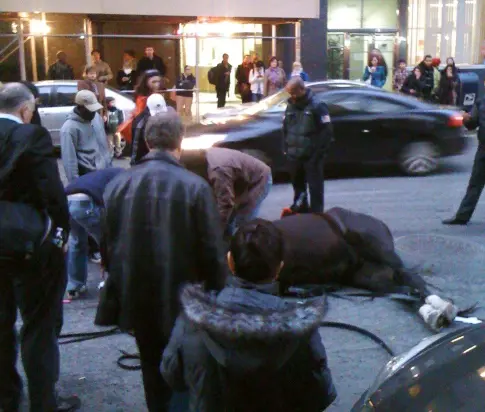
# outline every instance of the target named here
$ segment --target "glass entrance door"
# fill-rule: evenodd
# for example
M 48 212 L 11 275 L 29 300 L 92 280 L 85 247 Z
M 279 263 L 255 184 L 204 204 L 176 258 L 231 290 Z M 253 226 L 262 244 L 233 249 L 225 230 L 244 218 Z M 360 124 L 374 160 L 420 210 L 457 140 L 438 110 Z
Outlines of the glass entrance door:
M 388 67 L 388 74 L 386 83 L 384 88 L 388 90 L 392 90 L 392 81 L 394 61 L 395 38 L 395 34 L 363 33 L 356 33 L 349 32 L 345 33 L 329 33 L 327 49 L 328 63 L 327 71 L 329 79 L 338 79 L 361 80 L 363 76 L 365 68 L 368 64 L 369 53 L 374 49 L 378 49 L 381 53 Z
M 348 73 L 348 80 L 361 80 L 364 74 L 365 68 L 368 64 L 368 54 L 373 46 L 373 35 L 349 34 L 349 56 L 347 69 Z

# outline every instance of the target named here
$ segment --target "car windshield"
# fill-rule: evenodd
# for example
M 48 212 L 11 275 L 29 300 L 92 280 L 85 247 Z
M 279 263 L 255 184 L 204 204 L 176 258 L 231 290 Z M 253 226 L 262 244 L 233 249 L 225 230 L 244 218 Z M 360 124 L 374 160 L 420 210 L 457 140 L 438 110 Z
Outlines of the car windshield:
M 265 111 L 272 111 L 274 110 L 279 111 L 285 109 L 286 103 L 290 96 L 285 90 L 281 90 L 274 94 L 263 99 L 258 103 L 242 110 L 242 115 L 253 115 L 258 114 Z

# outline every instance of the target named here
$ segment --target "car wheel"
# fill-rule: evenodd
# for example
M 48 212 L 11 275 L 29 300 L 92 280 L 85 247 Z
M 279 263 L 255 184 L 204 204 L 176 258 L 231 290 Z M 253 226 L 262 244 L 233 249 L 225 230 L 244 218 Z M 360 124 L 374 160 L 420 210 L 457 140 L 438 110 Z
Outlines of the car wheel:
M 240 151 L 244 153 L 254 157 L 259 160 L 271 167 L 272 165 L 271 159 L 263 152 L 259 150 L 249 149 L 245 149 L 247 150 L 242 150 Z
M 439 151 L 435 144 L 428 142 L 414 142 L 407 145 L 402 151 L 399 159 L 401 168 L 406 174 L 414 176 L 422 176 L 427 175 L 437 170 L 439 163 Z

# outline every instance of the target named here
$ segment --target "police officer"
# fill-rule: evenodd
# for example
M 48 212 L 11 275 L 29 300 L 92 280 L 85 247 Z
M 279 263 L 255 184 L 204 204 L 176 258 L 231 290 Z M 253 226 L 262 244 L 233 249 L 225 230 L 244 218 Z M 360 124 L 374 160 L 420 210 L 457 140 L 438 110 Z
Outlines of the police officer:
M 290 94 L 284 120 L 283 129 L 285 145 L 285 151 L 289 161 L 291 177 L 294 193 L 295 204 L 302 194 L 307 194 L 307 185 L 310 193 L 310 208 L 307 204 L 299 209 L 303 212 L 309 210 L 314 213 L 324 212 L 324 158 L 330 144 L 333 140 L 333 133 L 328 109 L 326 104 L 318 100 L 312 91 L 306 88 L 302 78 L 295 77 L 289 81 L 285 90 Z
M 476 102 L 471 114 L 463 113 L 464 123 L 468 130 L 473 130 L 479 127 L 478 134 L 478 146 L 473 165 L 472 171 L 466 193 L 454 218 L 444 220 L 442 223 L 449 225 L 466 225 L 473 214 L 485 184 L 485 96 L 480 100 Z

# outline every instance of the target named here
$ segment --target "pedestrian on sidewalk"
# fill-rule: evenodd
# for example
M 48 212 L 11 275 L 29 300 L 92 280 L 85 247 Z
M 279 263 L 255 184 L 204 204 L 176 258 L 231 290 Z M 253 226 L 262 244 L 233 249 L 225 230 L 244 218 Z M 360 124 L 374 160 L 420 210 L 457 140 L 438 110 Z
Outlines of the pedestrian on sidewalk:
M 147 106 L 144 111 L 137 116 L 133 121 L 132 131 L 133 139 L 131 159 L 130 165 L 133 166 L 137 164 L 143 157 L 149 153 L 149 148 L 145 138 L 145 132 L 146 126 L 150 117 L 160 113 L 166 113 L 170 112 L 174 114 L 175 110 L 171 107 L 167 105 L 165 99 L 161 94 L 152 94 L 147 100 Z
M 149 119 L 146 129 L 146 138 L 150 152 L 139 164 L 114 178 L 107 187 L 104 196 L 106 211 L 107 269 L 109 273 L 96 318 L 103 318 L 103 324 L 116 324 L 123 330 L 133 331 L 140 354 L 146 401 L 150 412 L 166 412 L 172 393 L 162 376 L 160 370 L 162 354 L 180 310 L 178 295 L 180 287 L 186 283 L 202 283 L 207 290 L 221 290 L 225 282 L 226 269 L 221 229 L 212 190 L 204 180 L 184 168 L 179 162 L 184 128 L 180 117 L 175 113 L 161 113 Z M 109 302 L 116 302 L 114 310 Z M 107 310 L 109 318 L 102 316 Z
M 191 121 L 192 115 L 193 90 L 196 86 L 196 80 L 192 73 L 190 66 L 185 66 L 184 71 L 179 77 L 175 85 L 175 88 L 178 89 L 175 93 L 176 99 L 177 113 L 182 116 L 184 116 Z
M 70 299 L 77 299 L 87 292 L 88 268 L 88 236 L 92 237 L 97 244 L 101 245 L 101 217 L 104 206 L 103 199 L 103 195 L 106 185 L 116 176 L 125 170 L 121 168 L 108 168 L 86 174 L 73 180 L 65 189 L 67 196 L 70 216 L 71 230 L 69 241 L 68 258 L 68 276 L 67 297 Z
M 107 106 L 105 89 L 105 85 L 97 80 L 97 69 L 93 66 L 86 66 L 84 74 L 84 80 L 78 80 L 78 91 L 84 90 L 88 90 L 95 94 L 98 101 L 102 106 L 100 114 L 104 118 L 107 114 Z
M 467 189 L 464 197 L 454 217 L 450 219 L 446 219 L 442 223 L 448 225 L 467 225 L 473 214 L 480 198 L 482 192 L 485 185 L 485 95 L 474 106 L 471 114 L 463 113 L 464 123 L 468 130 L 475 130 L 478 126 L 478 146 L 474 161 L 472 170 Z
M 264 96 L 269 96 L 274 94 L 285 87 L 287 80 L 285 72 L 282 68 L 278 66 L 278 61 L 276 57 L 272 57 L 270 60 L 270 67 L 266 70 L 265 74 L 264 91 Z
M 299 77 L 301 77 L 304 82 L 308 82 L 310 80 L 308 75 L 303 69 L 302 63 L 297 61 L 293 63 L 292 73 L 291 71 L 290 78 Z
M 254 65 L 250 72 L 249 77 L 249 81 L 251 85 L 252 98 L 253 102 L 258 102 L 264 97 L 263 92 L 264 94 L 264 65 L 262 61 L 257 61 Z
M 107 108 L 107 117 L 106 126 L 108 137 L 109 142 L 112 149 L 116 158 L 120 158 L 122 153 L 121 144 L 121 140 L 120 135 L 118 131 L 119 126 L 124 122 L 124 115 L 123 111 L 117 108 L 115 99 L 111 97 L 106 98 Z
M 304 86 L 306 85 L 301 78 L 296 77 L 290 80 L 286 88 L 291 97 L 288 101 L 283 126 L 283 130 L 286 152 L 290 165 L 291 178 L 294 192 L 294 202 L 298 201 L 302 195 L 307 193 L 307 186 L 310 193 L 310 211 L 314 213 L 320 213 L 324 211 L 324 161 L 326 154 L 333 139 L 333 131 L 327 105 L 323 102 L 318 100 L 312 91 Z M 301 210 L 308 210 L 308 205 L 304 205 Z
M 303 305 L 289 303 L 279 297 L 277 280 L 284 263 L 283 259 L 285 246 L 281 232 L 270 222 L 257 219 L 242 226 L 233 237 L 227 258 L 233 276 L 227 286 L 215 297 L 211 297 L 196 286 L 185 286 L 181 297 L 184 314 L 178 319 L 169 343 L 163 354 L 162 371 L 164 377 L 175 391 L 189 390 L 189 412 L 249 411 L 254 412 L 321 412 L 331 405 L 337 396 L 328 364 L 325 348 L 318 330 L 325 312 L 323 299 L 312 300 Z
M 134 94 L 136 107 L 131 118 L 126 120 L 119 128 L 118 131 L 124 139 L 127 144 L 132 144 L 133 137 L 132 130 L 133 122 L 134 118 L 144 111 L 146 107 L 148 97 L 155 93 L 160 93 L 162 80 L 159 70 L 147 70 L 138 79 Z
M 102 107 L 93 93 L 87 90 L 79 91 L 75 98 L 76 107 L 69 115 L 60 132 L 61 144 L 61 156 L 68 183 L 79 177 L 94 171 L 104 169 L 112 166 L 112 153 L 110 149 L 105 129 L 105 123 L 98 112 Z M 95 240 L 89 237 L 89 256 L 91 261 L 97 263 L 101 261 L 99 246 Z M 68 289 L 66 296 L 70 297 L 80 293 L 80 291 Z M 71 237 L 70 246 L 76 247 L 75 239 Z M 68 262 L 68 269 L 74 267 L 75 263 Z
M 105 86 L 114 77 L 111 69 L 108 63 L 104 62 L 101 58 L 101 54 L 100 50 L 95 49 L 91 52 L 92 60 L 92 67 L 96 68 L 97 77 L 97 81 L 103 83 Z
M 406 62 L 404 59 L 400 59 L 398 63 L 398 69 L 397 67 L 394 73 L 393 84 L 393 90 L 399 92 L 400 92 L 406 79 L 408 76 L 407 68 L 406 66 Z
M 251 69 L 252 69 L 250 56 L 246 55 L 244 58 L 243 63 L 237 67 L 235 77 L 237 82 L 236 87 L 236 91 L 241 97 L 242 103 L 248 103 L 252 101 L 251 85 L 249 79 Z
M 63 51 L 58 51 L 56 55 L 57 61 L 49 67 L 47 74 L 47 79 L 52 80 L 74 80 L 75 78 L 73 67 L 67 63 L 67 54 Z
M 125 50 L 123 57 L 123 63 L 122 68 L 118 71 L 117 78 L 117 83 L 120 90 L 125 91 L 129 91 L 134 89 L 136 78 L 136 71 L 137 65 L 135 57 L 135 52 L 132 50 Z
M 18 352 L 17 342 L 20 342 L 23 365 L 28 383 L 30 411 L 54 412 L 74 410 L 80 406 L 79 398 L 73 397 L 63 399 L 56 397 L 56 387 L 60 372 L 58 337 L 62 327 L 62 299 L 66 284 L 65 262 L 64 255 L 69 229 L 69 212 L 54 153 L 51 136 L 45 128 L 30 123 L 35 106 L 34 96 L 23 84 L 11 83 L 0 88 L 0 296 L 0 410 L 7 412 L 20 411 L 23 388 L 22 380 L 16 368 Z M 16 322 L 18 309 L 24 322 L 19 339 L 16 332 Z
M 229 62 L 229 54 L 223 54 L 223 58 L 222 62 L 217 65 L 215 69 L 215 84 L 217 96 L 217 107 L 221 108 L 225 107 L 226 102 L 226 98 L 229 92 L 230 86 L 230 77 L 232 69 L 232 65 Z

